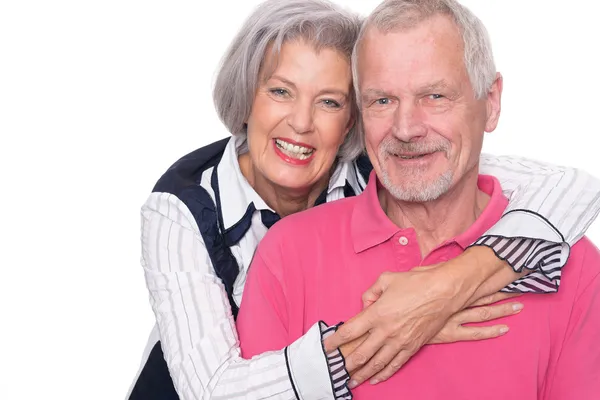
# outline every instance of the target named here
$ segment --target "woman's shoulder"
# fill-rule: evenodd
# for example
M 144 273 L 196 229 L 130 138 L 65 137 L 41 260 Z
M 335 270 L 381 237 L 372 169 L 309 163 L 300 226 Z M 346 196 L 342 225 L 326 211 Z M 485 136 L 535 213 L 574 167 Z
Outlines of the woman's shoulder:
M 216 166 L 222 157 L 229 142 L 233 138 L 225 138 L 197 149 L 187 154 L 179 159 L 168 168 L 166 172 L 162 175 L 153 188 L 153 192 L 162 192 L 175 194 L 188 187 L 197 185 L 201 178 L 203 172 L 212 167 Z
M 371 172 L 373 168 L 371 161 L 366 153 L 363 153 L 353 161 L 356 166 L 357 170 L 365 181 L 367 183 Z

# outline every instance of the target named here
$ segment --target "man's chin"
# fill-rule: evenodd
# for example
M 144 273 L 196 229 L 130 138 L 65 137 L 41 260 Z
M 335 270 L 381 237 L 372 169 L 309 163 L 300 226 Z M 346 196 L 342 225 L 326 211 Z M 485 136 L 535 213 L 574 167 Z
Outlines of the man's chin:
M 426 202 L 436 200 L 446 193 L 450 189 L 452 181 L 452 174 L 449 172 L 433 178 L 424 176 L 410 176 L 406 175 L 399 177 L 398 176 L 391 178 L 385 174 L 381 180 L 382 184 L 394 198 L 400 201 L 413 202 Z

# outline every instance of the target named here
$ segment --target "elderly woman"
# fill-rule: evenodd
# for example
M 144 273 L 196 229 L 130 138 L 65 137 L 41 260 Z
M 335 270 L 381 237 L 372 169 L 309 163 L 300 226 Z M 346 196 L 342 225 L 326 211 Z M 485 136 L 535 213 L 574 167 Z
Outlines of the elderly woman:
M 357 113 L 352 86 L 350 56 L 360 25 L 358 17 L 326 2 L 314 0 L 268 0 L 248 18 L 224 58 L 214 89 L 215 108 L 233 136 L 192 152 L 175 163 L 159 181 L 142 209 L 142 262 L 157 324 L 129 399 L 294 399 L 351 398 L 348 371 L 359 366 L 356 385 L 379 371 L 408 344 L 417 348 L 425 342 L 447 342 L 499 336 L 507 330 L 504 326 L 481 328 L 461 327 L 461 323 L 485 320 L 517 312 L 519 307 L 490 306 L 483 317 L 465 302 L 459 315 L 436 314 L 423 295 L 423 304 L 403 304 L 403 291 L 390 289 L 367 310 L 383 302 L 398 310 L 397 315 L 411 315 L 412 327 L 397 322 L 385 341 L 377 344 L 369 338 L 357 348 L 349 342 L 361 331 L 379 329 L 377 318 L 366 322 L 362 315 L 342 326 L 351 330 L 341 337 L 323 323 L 316 324 L 305 336 L 286 348 L 244 360 L 240 356 L 234 320 L 242 297 L 248 267 L 258 244 L 272 224 L 280 218 L 319 204 L 362 193 L 371 166 L 361 154 L 363 145 L 357 134 Z M 477 281 L 463 280 L 464 274 L 446 274 L 445 285 L 481 296 L 494 293 L 506 285 L 505 292 L 549 292 L 557 290 L 562 265 L 566 262 L 571 244 L 578 240 L 597 213 L 598 184 L 584 173 L 523 160 L 483 157 L 482 172 L 498 176 L 511 202 L 509 214 L 459 258 L 438 267 L 404 274 L 440 274 L 449 268 L 478 269 Z M 412 290 L 445 300 L 448 290 L 417 285 Z M 381 348 L 378 355 L 390 353 L 374 365 L 364 363 Z M 517 272 L 525 266 L 537 270 L 523 278 Z M 558 222 L 558 229 L 568 234 L 566 240 L 548 221 Z M 442 331 L 432 318 L 447 322 Z

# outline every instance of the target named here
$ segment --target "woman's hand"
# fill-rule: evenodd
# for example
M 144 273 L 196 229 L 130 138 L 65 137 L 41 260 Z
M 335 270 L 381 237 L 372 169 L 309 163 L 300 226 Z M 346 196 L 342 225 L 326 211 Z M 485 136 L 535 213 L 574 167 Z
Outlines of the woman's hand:
M 476 327 L 464 326 L 466 324 L 491 321 L 496 319 L 513 315 L 518 313 L 523 309 L 523 305 L 518 302 L 508 302 L 501 304 L 490 305 L 497 302 L 518 296 L 518 294 L 512 294 L 498 293 L 493 295 L 484 297 L 472 308 L 468 308 L 453 315 L 442 328 L 427 344 L 438 344 L 451 343 L 461 341 L 477 341 L 495 338 L 503 335 L 508 332 L 508 326 L 503 324 L 488 326 L 478 326 Z M 340 350 L 347 360 L 352 354 L 365 340 L 369 336 L 368 332 L 359 338 L 341 346 Z M 372 377 L 358 372 L 361 366 L 347 366 L 348 371 L 351 375 L 351 386 L 354 387 Z M 392 375 L 378 377 L 380 382 L 386 380 Z
M 466 309 L 457 313 L 449 319 L 444 327 L 430 340 L 428 344 L 436 344 L 451 343 L 461 341 L 475 341 L 495 338 L 503 335 L 507 333 L 509 329 L 508 325 L 501 324 L 489 326 L 462 326 L 471 323 L 477 323 L 490 321 L 519 313 L 523 308 L 523 304 L 518 302 L 508 302 L 500 304 L 482 306 L 485 304 L 491 304 L 499 301 L 518 296 L 518 294 L 510 294 L 498 293 L 498 296 L 489 296 L 478 303 L 479 306 Z
M 420 268 L 407 272 L 382 274 L 375 284 L 363 295 L 364 310 L 340 327 L 336 333 L 325 340 L 325 350 L 329 351 L 339 347 L 347 354 L 346 366 L 349 371 L 355 371 L 352 386 L 372 377 L 371 383 L 377 383 L 390 377 L 424 345 L 434 340 L 445 340 L 449 337 L 446 329 L 446 337 L 435 339 L 447 323 L 454 326 L 451 334 L 464 338 L 474 332 L 458 322 L 466 315 L 454 316 L 483 297 L 491 295 L 518 277 L 506 263 L 498 259 L 490 249 L 473 247 L 454 259 L 430 268 Z M 352 352 L 342 346 L 351 344 L 355 339 L 359 341 Z M 474 313 L 482 311 L 474 311 L 465 316 L 472 317 Z

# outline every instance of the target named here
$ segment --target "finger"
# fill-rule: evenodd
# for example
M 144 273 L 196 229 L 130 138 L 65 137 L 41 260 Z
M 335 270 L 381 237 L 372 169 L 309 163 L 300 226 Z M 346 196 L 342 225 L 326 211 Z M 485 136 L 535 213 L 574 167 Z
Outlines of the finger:
M 337 348 L 356 339 L 365 334 L 371 329 L 372 325 L 370 317 L 371 313 L 368 309 L 361 312 L 339 327 L 336 332 L 329 337 L 328 344 L 328 348 Z
M 488 321 L 516 314 L 523 310 L 523 303 L 513 302 L 509 302 L 509 303 L 471 308 L 461 311 L 451 318 L 451 320 L 460 324 L 472 323 Z
M 424 271 L 436 268 L 440 266 L 439 264 L 433 264 L 435 265 L 420 266 L 412 268 L 411 271 Z
M 369 334 L 365 334 L 365 335 L 351 341 L 351 342 L 344 344 L 343 345 L 339 347 L 340 353 L 341 352 L 345 359 L 349 359 L 350 355 L 351 354 L 367 339 L 368 335 Z M 347 364 L 346 368 L 348 372 L 352 372 L 354 370 L 349 369 Z
M 386 335 L 369 334 L 365 341 L 358 346 L 349 356 L 346 360 L 346 366 L 347 370 L 352 371 L 356 370 L 365 366 L 370 359 L 382 348 L 387 337 Z M 372 373 L 369 377 L 373 375 Z M 390 359 L 393 357 L 393 354 Z
M 363 309 L 369 306 L 379 299 L 382 294 L 384 290 L 384 287 L 382 283 L 382 279 L 378 279 L 374 284 L 363 293 L 362 298 L 363 305 Z
M 508 326 L 504 325 L 493 325 L 495 326 L 483 327 L 479 327 L 461 326 L 457 328 L 455 335 L 456 341 L 474 341 L 485 340 L 494 338 L 505 335 L 509 330 Z
M 383 345 L 372 358 L 370 358 L 366 365 L 363 366 L 353 373 L 349 385 L 351 388 L 359 385 L 366 381 L 377 374 L 381 371 L 384 370 L 400 351 L 401 349 L 387 345 Z
M 470 306 L 472 307 L 496 303 L 497 302 L 511 298 L 521 296 L 521 293 L 508 293 L 498 292 L 491 295 L 485 296 L 479 299 Z
M 413 355 L 410 351 L 402 350 L 394 358 L 384 369 L 373 377 L 370 381 L 371 384 L 376 384 L 385 381 L 395 374 Z

